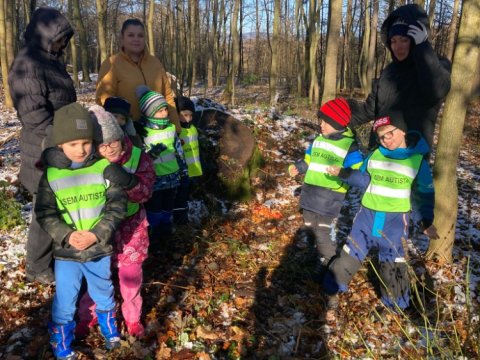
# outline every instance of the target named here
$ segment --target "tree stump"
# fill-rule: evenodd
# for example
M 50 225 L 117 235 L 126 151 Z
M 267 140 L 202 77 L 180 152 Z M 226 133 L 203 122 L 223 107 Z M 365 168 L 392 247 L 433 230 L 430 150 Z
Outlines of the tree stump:
M 251 130 L 244 124 L 230 115 L 218 110 L 205 110 L 195 114 L 194 124 L 199 129 L 200 137 L 201 154 L 205 177 L 206 190 L 221 194 L 226 199 L 232 201 L 248 201 L 252 195 L 251 179 L 262 164 L 262 159 Z

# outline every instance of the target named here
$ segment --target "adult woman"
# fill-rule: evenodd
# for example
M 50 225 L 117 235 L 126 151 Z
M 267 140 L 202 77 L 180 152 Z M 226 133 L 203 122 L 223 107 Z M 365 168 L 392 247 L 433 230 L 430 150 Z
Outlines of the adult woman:
M 445 59 L 439 59 L 428 40 L 427 28 L 428 24 L 428 18 L 424 10 L 416 4 L 409 4 L 398 8 L 389 15 L 382 25 L 381 30 L 382 40 L 392 55 L 392 61 L 383 71 L 380 77 L 375 83 L 371 92 L 364 103 L 358 103 L 352 100 L 349 101 L 352 111 L 352 126 L 357 126 L 373 119 L 386 115 L 393 109 L 401 111 L 409 130 L 416 130 L 421 132 L 431 148 L 433 141 L 433 136 L 436 119 L 442 101 L 450 89 L 450 62 Z
M 52 127 L 54 111 L 68 104 L 76 101 L 76 92 L 72 81 L 61 60 L 63 50 L 74 33 L 73 29 L 66 18 L 58 10 L 51 8 L 39 8 L 33 14 L 24 34 L 26 45 L 19 53 L 13 62 L 9 75 L 10 92 L 22 126 L 20 141 L 21 166 L 19 176 L 20 181 L 35 198 L 40 177 L 42 173 L 35 165 L 42 150 L 42 144 L 48 132 Z M 50 236 L 41 229 L 33 215 L 27 242 L 26 270 L 27 280 L 31 281 L 36 280 L 43 283 L 51 283 L 55 280 L 50 266 L 52 261 Z
M 170 120 L 175 124 L 178 134 L 181 130 L 174 102 L 174 94 L 171 88 L 169 79 L 163 66 L 159 60 L 155 57 L 150 55 L 145 49 L 145 28 L 142 22 L 137 19 L 128 19 L 122 24 L 120 40 L 121 51 L 103 62 L 99 72 L 96 94 L 96 100 L 98 104 L 102 105 L 108 97 L 115 96 L 122 97 L 129 101 L 131 105 L 131 115 L 134 120 L 138 120 L 141 116 L 138 104 L 138 100 L 135 94 L 135 89 L 140 85 L 145 85 L 154 91 L 161 93 L 165 98 L 169 106 L 169 114 Z

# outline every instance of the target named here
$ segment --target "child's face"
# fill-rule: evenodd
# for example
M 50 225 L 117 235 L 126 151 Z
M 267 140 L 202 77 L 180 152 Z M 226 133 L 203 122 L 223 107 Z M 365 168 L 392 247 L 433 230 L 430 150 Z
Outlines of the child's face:
M 159 119 L 167 118 L 169 114 L 168 113 L 168 109 L 169 108 L 166 107 L 162 108 L 155 113 L 153 117 Z
M 112 113 L 115 117 L 117 121 L 120 126 L 124 126 L 125 125 L 127 121 L 127 117 L 123 114 L 117 113 Z
M 121 141 L 122 140 L 116 140 L 109 143 L 105 143 L 98 146 L 98 150 L 99 154 L 110 162 L 115 162 L 119 160 L 123 154 L 124 153 L 123 149 L 123 145 Z
M 398 128 L 392 125 L 386 125 L 378 128 L 376 132 L 378 139 L 382 146 L 383 146 L 389 150 L 394 150 L 398 148 L 406 148 L 405 132 Z
M 328 122 L 321 120 L 321 124 L 320 125 L 322 134 L 325 135 L 329 135 L 333 133 L 338 131 L 331 125 Z
M 91 153 L 92 151 L 92 140 L 88 139 L 80 139 L 71 141 L 58 145 L 63 151 L 67 158 L 73 162 L 80 163 L 84 162 Z
M 179 114 L 180 120 L 181 122 L 190 123 L 193 119 L 193 112 L 190 110 L 181 110 Z

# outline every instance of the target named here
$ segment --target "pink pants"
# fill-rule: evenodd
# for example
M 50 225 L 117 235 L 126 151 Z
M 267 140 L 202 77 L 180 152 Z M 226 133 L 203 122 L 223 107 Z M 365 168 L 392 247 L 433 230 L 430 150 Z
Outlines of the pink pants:
M 141 288 L 143 277 L 142 264 L 133 264 L 118 268 L 118 275 L 120 292 L 122 297 L 122 303 L 121 308 L 124 320 L 129 323 L 134 323 L 140 321 L 142 305 Z M 79 322 L 93 325 L 96 321 L 95 304 L 86 291 L 80 300 L 78 312 Z

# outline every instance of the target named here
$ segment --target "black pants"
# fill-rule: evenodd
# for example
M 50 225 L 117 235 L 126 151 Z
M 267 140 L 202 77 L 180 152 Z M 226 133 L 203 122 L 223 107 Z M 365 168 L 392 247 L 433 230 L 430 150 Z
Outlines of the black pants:
M 337 247 L 334 224 L 335 217 L 321 215 L 317 213 L 307 210 L 303 210 L 304 225 L 311 230 L 315 237 L 315 242 L 320 262 L 322 265 L 327 266 L 330 260 L 335 256 Z
M 26 273 L 34 277 L 52 271 L 52 265 L 53 261 L 52 252 L 52 243 L 53 241 L 49 234 L 41 228 L 37 221 L 35 212 L 33 210 L 32 215 L 32 220 L 29 229 L 26 247 Z M 34 205 L 37 197 L 33 197 L 33 205 Z

